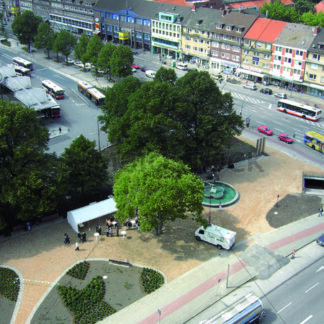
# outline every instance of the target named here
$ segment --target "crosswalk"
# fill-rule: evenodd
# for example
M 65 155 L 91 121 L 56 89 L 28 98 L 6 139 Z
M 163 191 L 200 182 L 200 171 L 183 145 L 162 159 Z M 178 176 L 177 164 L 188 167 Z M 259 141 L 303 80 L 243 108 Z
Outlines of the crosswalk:
M 235 98 L 244 101 L 254 104 L 262 104 L 266 103 L 264 101 L 260 99 L 254 98 L 251 96 L 245 95 L 235 92 L 231 92 L 233 98 Z

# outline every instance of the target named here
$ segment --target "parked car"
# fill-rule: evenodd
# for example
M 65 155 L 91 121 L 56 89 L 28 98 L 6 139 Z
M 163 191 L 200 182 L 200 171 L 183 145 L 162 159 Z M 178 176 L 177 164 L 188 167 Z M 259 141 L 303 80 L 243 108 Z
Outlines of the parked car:
M 257 88 L 255 84 L 251 83 L 244 83 L 243 87 L 251 90 L 257 90 Z
M 287 95 L 284 93 L 277 93 L 273 95 L 276 97 L 282 99 L 287 99 Z
M 136 68 L 132 68 L 132 72 L 134 73 L 138 71 L 137 70 Z
M 134 63 L 130 66 L 135 69 L 140 69 L 140 66 Z
M 180 62 L 176 64 L 176 69 L 187 71 L 188 69 L 188 65 L 185 63 Z
M 273 135 L 273 131 L 271 130 L 267 127 L 263 125 L 259 126 L 257 129 L 260 133 L 267 134 L 265 135 L 269 136 Z
M 151 70 L 146 70 L 145 75 L 146 73 L 146 76 L 150 78 L 154 78 L 156 73 L 155 71 Z
M 140 67 L 140 69 L 142 72 L 146 72 L 146 68 L 143 66 L 144 67 Z
M 83 66 L 84 66 L 82 62 L 78 60 L 76 60 L 75 62 L 74 60 L 74 65 L 78 67 L 83 68 Z
M 286 134 L 282 133 L 283 134 L 279 134 L 278 138 L 279 140 L 284 142 L 288 144 L 292 144 L 294 140 Z
M 318 237 L 316 241 L 318 245 L 319 244 L 320 246 L 324 246 L 324 233 L 322 234 Z
M 263 88 L 259 91 L 262 93 L 271 95 L 272 94 L 272 90 L 269 88 Z
M 68 64 L 74 64 L 74 60 L 68 57 L 68 58 L 65 59 L 65 63 Z

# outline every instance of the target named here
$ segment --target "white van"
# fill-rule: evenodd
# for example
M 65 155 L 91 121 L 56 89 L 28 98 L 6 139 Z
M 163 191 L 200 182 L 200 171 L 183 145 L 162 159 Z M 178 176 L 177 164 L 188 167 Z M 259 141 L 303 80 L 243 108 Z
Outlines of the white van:
M 180 63 L 182 62 L 176 64 L 176 68 L 180 70 L 187 71 L 188 69 L 188 65 L 184 63 Z
M 155 71 L 151 70 L 146 70 L 146 72 L 145 72 L 147 77 L 152 78 L 154 78 L 156 73 Z
M 252 90 L 257 90 L 257 88 L 255 84 L 251 83 L 246 83 L 242 86 L 245 88 Z
M 211 244 L 215 245 L 218 249 L 222 249 L 230 250 L 235 244 L 236 234 L 237 233 L 232 231 L 218 226 L 213 224 L 209 225 L 205 228 L 202 226 L 196 230 L 195 235 L 196 240 L 199 241 L 204 241 Z

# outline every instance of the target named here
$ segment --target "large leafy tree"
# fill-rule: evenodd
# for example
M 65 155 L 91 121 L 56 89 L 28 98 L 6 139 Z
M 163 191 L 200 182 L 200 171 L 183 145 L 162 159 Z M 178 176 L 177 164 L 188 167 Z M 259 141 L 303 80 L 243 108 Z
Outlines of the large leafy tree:
M 159 81 L 163 82 L 164 81 L 169 82 L 172 84 L 174 84 L 177 79 L 177 76 L 175 71 L 173 70 L 175 69 L 169 69 L 162 67 L 157 71 L 157 72 L 154 78 L 155 81 Z
M 46 50 L 48 58 L 50 57 L 50 50 L 52 50 L 55 39 L 57 35 L 50 26 L 47 22 L 41 22 L 38 27 L 38 31 L 36 36 L 35 37 L 35 47 L 39 49 L 42 48 Z
M 109 75 L 110 73 L 110 67 L 111 65 L 110 60 L 116 47 L 116 46 L 110 43 L 107 43 L 100 51 L 98 55 L 97 66 L 98 69 L 107 70 L 109 71 Z
M 55 172 L 56 164 L 56 157 L 45 153 L 49 137 L 48 130 L 40 125 L 37 117 L 34 111 L 6 101 L 2 101 L 0 105 L 0 183 L 0 202 L 6 206 L 12 206 L 16 211 L 18 218 L 24 220 L 30 220 L 41 216 L 45 213 L 54 209 L 56 202 L 56 176 Z
M 53 51 L 57 53 L 57 55 L 60 51 L 66 58 L 70 55 L 76 43 L 76 39 L 74 35 L 65 30 L 61 30 L 55 40 L 53 46 Z
M 86 60 L 84 60 L 85 56 L 83 55 L 86 53 L 88 44 L 89 42 L 89 38 L 86 34 L 82 34 L 74 48 L 74 53 L 75 57 L 79 60 L 84 64 L 86 63 Z
M 31 44 L 34 40 L 34 38 L 37 34 L 38 27 L 41 22 L 42 22 L 42 18 L 38 16 L 35 16 L 33 12 L 28 10 L 26 11 L 25 11 L 21 14 L 16 16 L 13 21 L 11 27 L 13 32 L 17 37 L 20 43 L 24 44 L 28 46 L 28 50 L 30 53 L 30 46 Z
M 307 12 L 302 15 L 302 20 L 306 25 L 323 27 L 324 25 L 324 14 L 323 12 L 319 12 L 314 14 L 311 12 Z
M 184 219 L 191 215 L 199 222 L 203 222 L 201 215 L 203 209 L 202 205 L 203 185 L 199 177 L 190 172 L 190 169 L 181 162 L 177 162 L 166 158 L 156 153 L 151 153 L 127 165 L 116 173 L 113 191 L 118 211 L 116 215 L 117 219 L 123 221 L 128 217 L 133 217 L 136 209 L 138 210 L 141 230 L 146 231 L 150 231 L 153 227 L 157 235 L 161 235 L 163 225 L 170 221 L 173 221 L 179 218 Z
M 110 60 L 110 69 L 111 75 L 119 77 L 124 77 L 128 76 L 132 74 L 132 71 L 131 66 L 133 62 L 133 52 L 128 46 L 118 45 L 115 49 Z
M 89 42 L 87 46 L 86 52 L 82 57 L 82 61 L 89 62 L 96 66 L 97 64 L 98 54 L 100 51 L 104 46 L 103 42 L 100 37 L 96 34 L 89 40 Z
M 101 189 L 105 187 L 108 179 L 107 167 L 107 163 L 102 154 L 95 149 L 95 142 L 87 139 L 82 135 L 74 140 L 68 148 L 67 147 L 61 157 L 61 183 L 64 187 L 63 191 L 71 195 L 72 197 L 81 194 L 81 197 L 84 197 L 86 193 L 99 193 Z
M 263 6 L 260 8 L 260 12 L 265 15 L 270 19 L 272 19 L 284 21 L 289 22 L 293 22 L 297 23 L 300 22 L 300 16 L 294 7 L 286 7 L 285 4 L 281 3 L 280 0 L 275 0 L 277 1 L 266 3 L 268 2 L 264 2 Z

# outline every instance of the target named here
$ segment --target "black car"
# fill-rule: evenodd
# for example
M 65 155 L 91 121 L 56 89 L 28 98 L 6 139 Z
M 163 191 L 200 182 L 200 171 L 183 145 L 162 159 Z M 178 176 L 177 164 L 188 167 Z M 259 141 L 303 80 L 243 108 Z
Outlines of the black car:
M 263 88 L 259 91 L 262 93 L 271 95 L 272 94 L 272 90 L 269 88 Z

